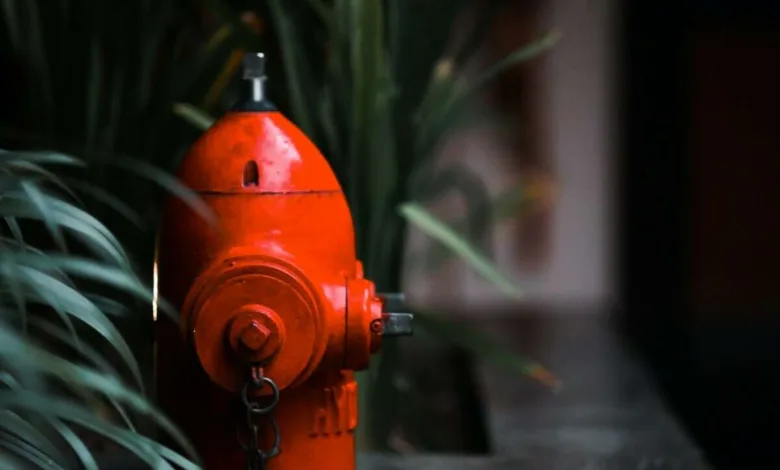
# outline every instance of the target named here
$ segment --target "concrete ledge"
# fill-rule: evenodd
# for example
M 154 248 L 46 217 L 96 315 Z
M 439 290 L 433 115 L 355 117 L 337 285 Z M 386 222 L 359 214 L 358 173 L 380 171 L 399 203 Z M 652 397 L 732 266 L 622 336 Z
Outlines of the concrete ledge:
M 530 316 L 508 316 L 503 320 L 491 320 L 484 330 L 517 351 L 541 362 L 557 374 L 564 384 L 563 391 L 555 394 L 527 378 L 514 376 L 493 366 L 482 365 L 478 372 L 488 416 L 495 458 L 534 469 L 666 469 L 697 470 L 709 468 L 705 458 L 664 402 L 645 370 L 616 333 L 605 315 L 537 315 Z
M 655 386 L 637 360 L 622 343 L 605 317 L 600 315 L 560 315 L 553 313 L 519 317 L 509 314 L 503 321 L 492 318 L 490 322 L 473 322 L 475 328 L 480 328 L 527 356 L 540 361 L 554 371 L 564 382 L 563 392 L 555 394 L 526 378 L 509 375 L 503 370 L 483 364 L 477 370 L 488 415 L 494 453 L 488 456 L 445 455 L 411 455 L 405 456 L 366 454 L 359 456 L 359 469 L 364 470 L 519 470 L 709 470 L 710 466 L 661 398 Z
M 705 470 L 697 458 L 665 458 L 615 456 L 609 457 L 597 457 L 578 455 L 557 455 L 517 457 L 482 457 L 442 455 L 390 456 L 367 454 L 358 456 L 358 470 L 522 470 L 526 469 L 531 470 Z

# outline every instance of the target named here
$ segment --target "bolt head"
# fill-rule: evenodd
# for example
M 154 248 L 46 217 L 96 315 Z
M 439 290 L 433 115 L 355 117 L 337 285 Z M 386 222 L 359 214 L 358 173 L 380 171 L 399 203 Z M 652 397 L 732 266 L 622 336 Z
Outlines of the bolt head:
M 248 305 L 243 307 L 234 315 L 226 332 L 228 345 L 241 360 L 251 363 L 261 362 L 270 358 L 278 352 L 283 344 L 285 335 L 284 326 L 276 313 L 259 305 Z
M 248 350 L 253 352 L 258 351 L 262 348 L 268 339 L 271 333 L 269 330 L 257 321 L 254 320 L 243 329 L 240 335 L 240 341 L 242 346 Z

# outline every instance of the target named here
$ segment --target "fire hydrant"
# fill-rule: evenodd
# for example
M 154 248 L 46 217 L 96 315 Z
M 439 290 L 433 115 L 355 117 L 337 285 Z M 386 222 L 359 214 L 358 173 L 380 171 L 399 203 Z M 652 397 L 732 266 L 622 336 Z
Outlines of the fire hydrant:
M 388 311 L 400 294 L 377 295 L 373 282 L 364 278 L 361 262 L 356 259 L 354 229 L 346 198 L 330 166 L 313 143 L 266 99 L 264 92 L 264 55 L 248 53 L 244 59 L 245 95 L 232 110 L 219 120 L 194 144 L 180 167 L 178 177 L 201 196 L 217 219 L 216 227 L 176 197 L 166 201 L 158 248 L 159 295 L 180 310 L 179 325 L 160 317 L 156 322 L 156 393 L 163 410 L 178 424 L 200 453 L 206 470 L 268 469 L 273 470 L 352 470 L 355 466 L 355 430 L 358 423 L 357 385 L 353 373 L 368 366 L 370 355 L 380 348 L 383 336 L 411 334 L 412 314 Z

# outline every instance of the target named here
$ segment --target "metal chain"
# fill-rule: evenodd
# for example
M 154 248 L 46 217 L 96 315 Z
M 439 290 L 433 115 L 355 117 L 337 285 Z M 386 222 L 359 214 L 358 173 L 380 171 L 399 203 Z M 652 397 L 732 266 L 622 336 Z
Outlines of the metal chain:
M 237 440 L 247 455 L 247 470 L 266 470 L 268 460 L 279 454 L 280 438 L 278 425 L 272 413 L 279 402 L 279 389 L 273 380 L 263 375 L 263 369 L 260 365 L 251 367 L 251 375 L 241 391 L 241 397 L 246 413 L 246 425 L 249 435 L 249 440 L 247 444 L 240 436 L 240 425 L 238 430 L 239 436 Z M 256 421 L 256 417 L 267 416 L 272 427 L 273 433 L 273 447 L 267 451 L 261 450 L 258 435 L 260 426 Z M 272 391 L 271 402 L 262 408 L 257 402 L 252 400 L 252 393 L 260 390 L 265 386 L 269 386 Z

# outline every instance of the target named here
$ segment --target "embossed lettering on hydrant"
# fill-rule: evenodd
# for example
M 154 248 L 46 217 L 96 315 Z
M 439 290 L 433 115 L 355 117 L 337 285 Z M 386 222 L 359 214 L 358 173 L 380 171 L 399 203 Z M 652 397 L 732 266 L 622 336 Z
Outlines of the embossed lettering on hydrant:
M 311 436 L 315 437 L 354 431 L 357 425 L 358 414 L 357 405 L 357 383 L 349 382 L 326 388 L 319 391 L 322 403 L 315 413 Z

